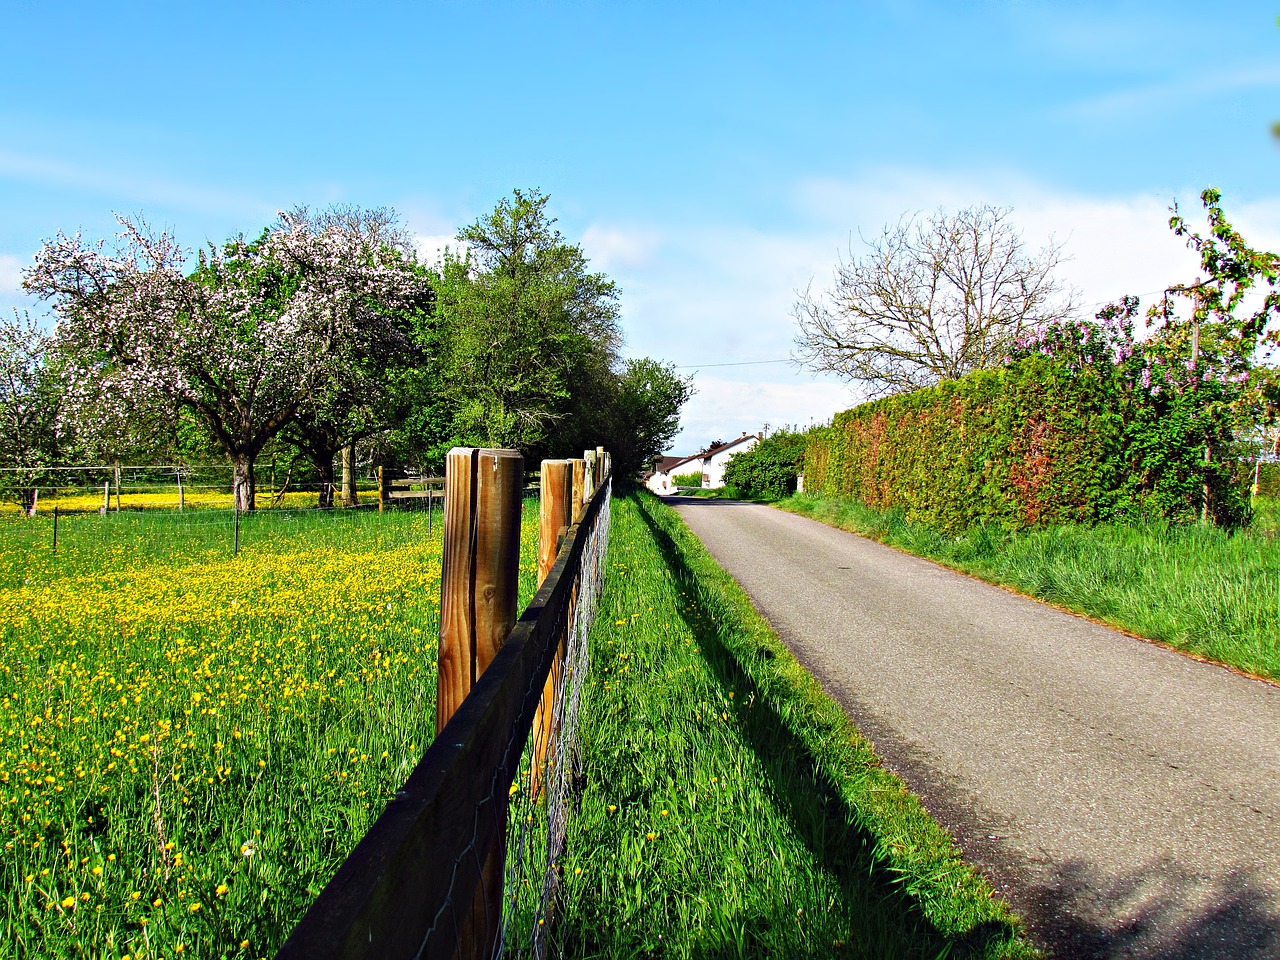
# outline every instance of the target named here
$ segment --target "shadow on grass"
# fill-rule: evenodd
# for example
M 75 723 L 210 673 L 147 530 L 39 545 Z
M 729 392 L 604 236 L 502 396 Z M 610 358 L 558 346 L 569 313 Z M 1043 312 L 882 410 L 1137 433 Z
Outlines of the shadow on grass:
M 839 786 L 805 742 L 788 725 L 741 658 L 748 655 L 767 662 L 776 656 L 767 646 L 737 653 L 727 644 L 715 622 L 714 613 L 699 596 L 697 573 L 691 568 L 681 548 L 653 517 L 642 497 L 633 501 L 675 578 L 691 585 L 679 612 L 720 685 L 736 693 L 731 707 L 743 736 L 765 769 L 774 799 L 814 857 L 838 883 L 845 901 L 844 910 L 852 917 L 865 918 L 870 928 L 889 929 L 902 946 L 896 955 L 951 958 L 1000 956 L 1017 935 L 1011 926 L 990 920 L 956 934 L 940 930 L 925 914 L 917 900 L 904 891 L 900 878 L 876 852 L 876 837 L 859 824 L 859 814 L 846 801 Z M 847 944 L 846 950 L 802 948 L 792 956 L 823 956 L 866 953 L 866 945 Z M 739 953 L 720 945 L 697 955 L 707 959 Z M 745 955 L 753 955 L 748 942 Z

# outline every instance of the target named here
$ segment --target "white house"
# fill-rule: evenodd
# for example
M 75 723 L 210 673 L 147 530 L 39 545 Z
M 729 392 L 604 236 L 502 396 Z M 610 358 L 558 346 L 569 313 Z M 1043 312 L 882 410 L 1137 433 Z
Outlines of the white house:
M 649 490 L 658 495 L 664 496 L 676 493 L 676 489 L 671 479 L 674 475 L 701 471 L 701 453 L 687 457 L 661 457 L 655 462 L 653 471 L 645 479 L 645 483 Z
M 760 435 L 744 433 L 740 438 L 726 443 L 715 444 L 700 455 L 702 459 L 702 489 L 717 489 L 724 486 L 724 471 L 729 460 L 733 455 L 751 450 L 761 439 Z
M 676 475 L 701 472 L 703 489 L 716 489 L 724 486 L 724 471 L 728 461 L 734 454 L 751 450 L 761 440 L 760 435 L 744 434 L 740 438 L 726 443 L 718 441 L 706 450 L 686 458 L 662 457 L 655 461 L 653 470 L 645 479 L 646 487 L 656 494 L 665 496 L 678 492 L 670 479 Z

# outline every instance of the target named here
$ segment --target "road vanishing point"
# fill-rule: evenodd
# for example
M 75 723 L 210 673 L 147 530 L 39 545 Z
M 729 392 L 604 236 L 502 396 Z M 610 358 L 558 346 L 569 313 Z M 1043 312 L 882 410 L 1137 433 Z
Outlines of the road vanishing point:
M 720 564 L 740 583 L 783 640 L 963 848 L 964 854 L 1026 920 L 1032 937 L 1055 958 L 1255 959 L 1280 957 L 1280 688 L 1190 658 L 843 531 L 765 505 L 671 497 L 669 501 Z

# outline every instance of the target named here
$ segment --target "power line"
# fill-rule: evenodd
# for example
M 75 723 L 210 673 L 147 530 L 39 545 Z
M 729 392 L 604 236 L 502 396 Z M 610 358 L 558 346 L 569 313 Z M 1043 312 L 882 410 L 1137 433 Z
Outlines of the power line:
M 693 369 L 715 367 L 724 367 L 767 364 L 784 363 L 788 363 L 792 362 L 790 358 L 783 358 L 781 359 L 748 361 L 682 365 L 675 365 L 673 369 Z

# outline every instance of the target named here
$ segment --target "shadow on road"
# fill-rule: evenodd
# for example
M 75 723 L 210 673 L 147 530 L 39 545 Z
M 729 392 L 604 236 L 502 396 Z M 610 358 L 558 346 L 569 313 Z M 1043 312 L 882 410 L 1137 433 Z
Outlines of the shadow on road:
M 1175 861 L 1138 865 L 1119 878 L 1086 862 L 1075 861 L 1050 866 L 1030 862 L 988 834 L 992 832 L 944 772 L 936 770 L 891 731 L 880 728 L 847 692 L 838 698 L 846 712 L 872 740 L 888 765 L 903 777 L 962 843 L 967 858 L 1005 888 L 1008 902 L 1024 917 L 1035 941 L 1060 960 L 1106 960 L 1126 958 L 1173 960 L 1275 960 L 1280 957 L 1280 905 L 1271 897 L 1266 884 L 1243 869 L 1227 878 L 1194 874 Z M 714 629 L 698 628 L 699 618 L 706 619 L 691 588 L 689 623 L 723 684 L 747 684 L 742 667 Z M 778 717 L 752 718 L 746 730 L 778 785 L 786 784 L 786 771 L 769 762 L 770 727 Z M 846 823 L 852 815 L 828 780 L 819 785 L 823 816 Z M 682 577 L 695 580 L 671 538 L 644 514 L 673 569 Z M 792 805 L 793 817 L 805 838 L 818 838 L 811 818 L 819 815 L 804 806 L 804 798 L 779 797 Z M 731 507 L 742 502 L 668 497 L 672 506 Z M 801 762 L 813 762 L 806 753 Z
M 762 648 L 736 653 L 725 640 L 713 609 L 708 608 L 698 588 L 698 577 L 689 567 L 678 545 L 650 514 L 643 499 L 637 498 L 638 510 L 676 579 L 690 586 L 680 613 L 721 686 L 736 693 L 732 708 L 745 739 L 766 771 L 774 800 L 813 855 L 839 883 L 850 915 L 863 917 L 882 932 L 890 925 L 900 947 L 890 955 L 957 958 L 1001 955 L 999 945 L 1016 936 L 1012 927 L 996 922 L 981 923 L 962 930 L 942 931 L 926 917 L 917 900 L 904 891 L 901 877 L 890 869 L 875 852 L 876 838 L 859 824 L 859 814 L 845 801 L 840 788 L 804 742 L 793 733 L 739 657 L 746 654 L 771 658 L 774 652 Z M 696 501 L 720 506 L 731 501 Z
M 1055 956 L 1066 958 L 1160 958 L 1164 960 L 1259 960 L 1280 957 L 1280 917 L 1263 888 L 1244 875 L 1216 881 L 1194 875 L 1173 863 L 1155 864 L 1133 872 L 1120 879 L 1101 875 L 1088 864 L 1076 862 L 1059 866 L 1050 884 L 1032 887 L 1027 891 L 1035 906 L 1024 912 L 1031 926 L 1049 941 Z

